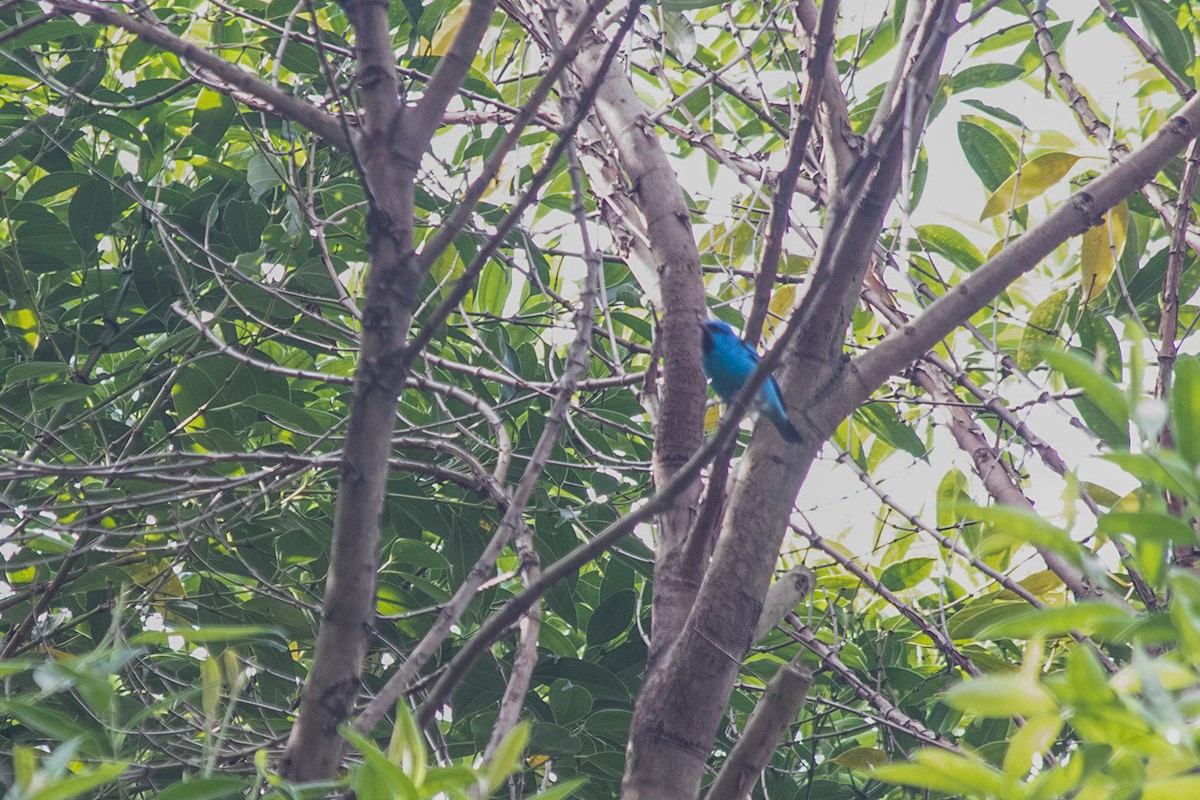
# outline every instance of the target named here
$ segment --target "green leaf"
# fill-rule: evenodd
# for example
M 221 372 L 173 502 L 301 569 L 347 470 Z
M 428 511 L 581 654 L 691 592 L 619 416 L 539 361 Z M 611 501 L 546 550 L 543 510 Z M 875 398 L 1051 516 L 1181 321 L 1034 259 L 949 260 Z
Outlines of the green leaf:
M 232 201 L 224 207 L 222 214 L 225 230 L 241 252 L 252 252 L 260 249 L 262 235 L 269 221 L 269 214 L 263 206 L 256 202 Z
M 202 89 L 195 103 L 192 120 L 194 137 L 205 145 L 209 151 L 214 150 L 222 140 L 235 116 L 235 110 L 231 101 L 222 93 L 206 87 Z
M 423 798 L 437 798 L 441 792 L 451 797 L 460 797 L 454 792 L 465 792 L 475 788 L 480 782 L 479 777 L 475 770 L 469 767 L 468 766 L 431 767 L 427 770 L 425 779 L 420 785 L 420 791 Z
M 116 203 L 112 187 L 108 182 L 97 178 L 88 178 L 78 186 L 69 204 L 67 217 L 72 237 L 82 250 L 86 253 L 94 252 L 98 246 L 97 237 L 108 232 L 116 217 Z
M 251 199 L 257 203 L 265 193 L 283 185 L 282 175 L 284 174 L 281 166 L 272 157 L 256 152 L 250 159 L 247 166 L 247 179 L 250 189 Z
M 1060 182 L 1068 173 L 1080 157 L 1068 152 L 1049 152 L 1034 158 L 1024 163 L 1019 170 L 1009 175 L 991 195 L 985 204 L 980 216 L 982 220 L 1022 207 Z
M 208 654 L 200 663 L 201 670 L 202 707 L 206 717 L 210 720 L 216 719 L 220 699 L 221 681 L 220 667 L 215 658 Z
M 1007 506 L 992 506 L 985 508 L 978 508 L 975 512 L 976 517 L 991 526 L 987 537 L 978 549 L 984 554 L 998 552 L 1014 545 L 1026 543 L 1060 553 L 1076 563 L 1080 562 L 1079 547 L 1071 539 L 1069 534 L 1034 512 Z
M 1011 737 L 1003 762 L 1003 772 L 1014 780 L 1021 780 L 1028 776 L 1035 763 L 1053 746 L 1065 722 L 1059 714 L 1046 714 L 1027 719 L 1024 725 Z
M 100 756 L 106 755 L 108 750 L 107 744 L 96 730 L 88 728 L 72 717 L 59 711 L 46 707 L 44 703 L 33 702 L 31 697 L 29 702 L 14 700 L 0 700 L 0 715 L 13 717 L 27 727 L 41 733 L 57 742 L 68 742 L 75 739 L 79 740 L 83 749 L 91 755 Z
M 1108 534 L 1126 533 L 1138 538 L 1145 538 L 1179 545 L 1194 544 L 1196 537 L 1191 527 L 1181 519 L 1167 514 L 1143 511 L 1141 512 L 1111 512 L 1100 517 L 1097 523 L 1097 529 Z
M 91 769 L 86 768 L 72 775 L 55 779 L 28 796 L 30 800 L 66 800 L 83 795 L 118 778 L 130 765 L 125 762 L 115 762 L 101 765 Z
M 887 783 L 946 793 L 953 796 L 959 796 L 964 787 L 955 775 L 943 775 L 930 770 L 925 766 L 914 764 L 887 764 L 875 767 L 865 772 L 872 778 Z
M 991 116 L 1014 126 L 1020 127 L 1023 121 L 1015 115 L 1003 109 L 996 107 L 975 99 L 964 99 L 963 103 Z
M 981 717 L 1007 719 L 1016 716 L 1032 716 L 1056 712 L 1055 701 L 1039 682 L 1022 673 L 1000 675 L 988 675 L 970 679 L 951 688 L 941 699 L 949 706 Z
M 881 583 L 888 589 L 892 591 L 899 591 L 915 587 L 930 576 L 935 561 L 931 558 L 915 558 L 888 565 L 882 572 L 880 576 Z
M 247 779 L 226 776 L 220 777 L 202 778 L 173 784 L 158 794 L 157 800 L 218 800 L 225 797 L 246 792 L 250 785 Z
M 444 555 L 436 550 L 428 543 L 414 539 L 402 539 L 395 540 L 391 548 L 392 558 L 396 564 L 408 572 L 427 569 L 448 570 L 450 566 L 448 561 Z
M 991 639 L 1004 638 L 1031 639 L 1049 636 L 1062 636 L 1077 632 L 1086 635 L 1118 635 L 1136 621 L 1129 611 L 1107 603 L 1096 601 L 1081 601 L 1067 606 L 1039 609 L 1030 609 L 990 626 L 980 633 L 981 638 Z
M 564 726 L 578 721 L 586 717 L 590 712 L 593 706 L 593 699 L 591 693 L 584 688 L 573 684 L 568 680 L 558 679 L 551 685 L 549 695 L 549 704 L 555 720 L 559 724 Z
M 621 680 L 604 666 L 598 663 L 572 658 L 554 657 L 540 661 L 534 672 L 534 681 L 550 685 L 556 678 L 565 678 L 576 684 L 585 686 L 597 700 L 623 701 L 629 699 L 629 690 Z
M 658 0 L 658 2 L 651 2 L 650 5 L 660 5 L 667 10 L 681 11 L 705 8 L 721 4 L 722 0 Z
M 1009 64 L 993 63 L 991 64 L 981 64 L 969 67 L 954 74 L 951 79 L 951 92 L 956 93 L 979 87 L 993 87 L 1006 84 L 1020 78 L 1024 75 L 1024 69 L 1020 66 Z
M 531 796 L 528 800 L 564 800 L 564 798 L 570 797 L 575 791 L 583 787 L 588 782 L 584 777 L 567 781 Z
M 254 394 L 244 399 L 245 405 L 273 418 L 285 426 L 298 429 L 302 432 L 317 435 L 328 434 L 329 427 L 302 408 L 281 397 L 265 394 Z
M 512 287 L 511 279 L 507 267 L 495 261 L 491 261 L 483 268 L 475 294 L 475 306 L 478 311 L 498 315 L 503 314 L 506 302 Z
M 1096 403 L 1086 396 L 1074 398 L 1074 402 L 1079 415 L 1090 430 L 1111 447 L 1116 448 L 1125 448 L 1129 446 L 1128 426 L 1122 426 L 1112 421 L 1110 417 L 1105 414 Z
M 1118 429 L 1126 431 L 1125 446 L 1128 442 L 1127 432 L 1129 423 L 1129 410 L 1124 393 L 1108 376 L 1097 371 L 1093 365 L 1076 353 L 1066 352 L 1046 353 L 1046 359 L 1055 370 L 1062 374 L 1068 385 L 1083 391 L 1086 398 L 1096 405 L 1102 412 Z
M 661 20 L 667 45 L 681 64 L 686 64 L 692 61 L 697 50 L 697 44 L 694 27 L 688 19 L 678 12 L 672 12 L 665 9 Z
M 1063 289 L 1052 294 L 1038 304 L 1030 315 L 1028 322 L 1022 330 L 1016 361 L 1018 368 L 1027 373 L 1045 361 L 1045 353 L 1060 343 L 1059 331 L 1064 321 L 1064 316 L 1069 290 Z
M 399 766 L 390 762 L 383 752 L 369 739 L 356 731 L 348 723 L 340 728 L 341 733 L 364 757 L 364 762 L 350 770 L 350 785 L 357 795 L 365 800 L 418 800 L 419 795 L 412 781 Z
M 410 711 L 405 697 L 401 696 L 397 701 L 396 720 L 389 742 L 387 756 L 389 761 L 399 764 L 406 774 L 411 776 L 414 784 L 421 786 L 425 778 L 428 756 L 424 738 Z
M 1077 328 L 1080 342 L 1079 350 L 1090 358 L 1095 365 L 1104 364 L 1109 377 L 1119 379 L 1123 371 L 1123 364 L 1120 343 L 1108 319 L 1101 314 L 1083 314 L 1079 320 Z
M 855 747 L 841 753 L 830 760 L 842 767 L 853 770 L 864 771 L 883 765 L 887 762 L 887 753 L 876 748 L 866 747 Z
M 279 635 L 273 627 L 250 625 L 207 625 L 197 629 L 183 628 L 161 631 L 143 631 L 130 639 L 130 644 L 167 644 L 172 637 L 178 637 L 189 643 L 202 643 L 250 638 L 269 634 Z
M 24 794 L 32 784 L 36 773 L 37 763 L 36 751 L 32 748 L 19 745 L 14 745 L 12 755 L 12 765 L 15 781 L 15 786 Z
M 1175 366 L 1170 398 L 1171 410 L 1171 419 L 1170 423 L 1175 444 L 1179 452 L 1193 467 L 1200 466 L 1200 361 L 1195 357 L 1180 357 Z
M 1156 46 L 1173 72 L 1187 85 L 1194 87 L 1194 82 L 1190 75 L 1194 60 L 1194 47 L 1190 39 L 1177 25 L 1174 13 L 1175 8 L 1171 3 L 1158 0 L 1131 0 L 1133 7 L 1149 32 Z
M 903 450 L 917 458 L 923 458 L 927 452 L 924 444 L 912 429 L 903 422 L 890 403 L 870 402 L 856 410 L 855 415 L 874 433 L 885 442 L 895 448 Z
M 983 263 L 983 257 L 979 250 L 959 231 L 948 226 L 932 224 L 917 227 L 920 243 L 930 250 L 944 256 L 957 266 L 968 271 L 973 270 Z
M 599 646 L 611 641 L 624 633 L 632 622 L 636 607 L 636 595 L 630 588 L 615 593 L 601 601 L 588 620 L 586 634 L 589 647 Z
M 60 362 L 31 361 L 15 364 L 4 373 L 4 385 L 10 386 L 30 381 L 37 381 L 45 378 L 56 377 L 68 374 L 70 370 L 68 366 Z
M 39 385 L 33 392 L 33 398 L 37 408 L 48 409 L 85 399 L 93 394 L 94 387 L 88 385 L 73 383 L 53 383 Z
M 1187 465 L 1182 463 L 1172 464 L 1170 452 L 1160 452 L 1153 455 L 1145 453 L 1122 453 L 1106 454 L 1104 458 L 1116 464 L 1131 475 L 1146 483 L 1151 484 L 1183 497 L 1197 497 L 1196 477 Z
M 520 756 L 529 738 L 530 730 L 528 723 L 521 723 L 515 727 L 504 737 L 496 748 L 491 759 L 485 766 L 485 779 L 488 792 L 494 792 L 514 770 L 518 768 Z
M 1200 775 L 1186 775 L 1167 779 L 1149 781 L 1144 785 L 1140 796 L 1141 800 L 1181 800 L 1188 797 L 1200 797 Z
M 1014 62 L 1023 68 L 1027 75 L 1037 70 L 1044 69 L 1045 60 L 1038 42 L 1033 35 L 1028 35 L 1026 48 L 1018 55 Z M 1073 24 L 1068 21 L 1049 24 L 1048 31 L 1055 50 L 1061 53 L 1068 34 L 1071 30 Z
M 884 782 L 904 785 L 962 796 L 964 792 L 986 797 L 1003 796 L 1004 775 L 977 756 L 923 748 L 915 754 L 913 764 L 888 764 L 876 768 L 867 774 Z
M 1016 167 L 1016 161 L 1007 145 L 1011 145 L 1012 151 L 1016 151 L 1016 144 L 1009 135 L 993 125 L 986 126 L 970 118 L 964 118 L 957 123 L 958 137 L 965 157 L 988 191 L 993 192 L 1012 174 Z
M 86 173 L 68 171 L 66 172 L 56 172 L 45 175 L 29 187 L 21 197 L 22 201 L 29 202 L 51 198 L 87 182 L 89 178 Z

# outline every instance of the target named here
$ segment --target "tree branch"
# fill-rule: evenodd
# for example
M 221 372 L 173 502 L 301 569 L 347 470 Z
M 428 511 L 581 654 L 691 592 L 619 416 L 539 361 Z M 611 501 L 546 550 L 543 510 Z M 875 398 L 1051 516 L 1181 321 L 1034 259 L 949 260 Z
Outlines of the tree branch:
M 303 691 L 299 713 L 280 764 L 281 775 L 294 782 L 329 779 L 336 771 L 343 747 L 337 728 L 348 719 L 360 689 L 362 669 L 374 623 L 376 577 L 379 561 L 380 518 L 385 494 L 392 432 L 395 427 L 397 398 L 410 368 L 401 356 L 423 276 L 413 252 L 415 182 L 420 163 L 447 103 L 464 76 L 488 26 L 492 4 L 487 0 L 474 0 L 448 54 L 439 63 L 415 112 L 402 115 L 387 4 L 368 0 L 345 0 L 343 5 L 354 29 L 358 77 L 365 114 L 361 138 L 355 149 L 369 205 L 367 229 L 370 267 L 367 274 L 360 355 L 355 372 L 355 387 L 339 480 L 326 591 L 310 675 Z
M 57 9 L 74 14 L 83 14 L 102 24 L 118 27 L 199 67 L 227 85 L 258 99 L 274 114 L 303 126 L 309 130 L 343 149 L 349 149 L 350 143 L 336 117 L 321 111 L 309 103 L 285 92 L 252 73 L 172 33 L 164 27 L 146 22 L 107 6 L 96 5 L 82 0 L 49 0 Z
M 706 800 L 748 800 L 759 776 L 772 754 L 781 734 L 792 722 L 803 705 L 812 684 L 813 673 L 803 665 L 804 650 L 800 650 L 792 660 L 782 665 L 767 685 L 765 691 L 752 712 L 739 739 L 710 787 Z
M 838 4 L 837 0 L 824 0 L 816 33 L 813 37 L 809 61 L 809 79 L 805 89 L 805 96 L 790 139 L 786 163 L 779 175 L 772 201 L 766 240 L 759 272 L 756 278 L 752 304 L 743 333 L 743 340 L 751 347 L 756 345 L 761 335 L 782 252 L 783 238 L 787 230 L 791 206 L 795 193 L 800 168 L 807 150 L 818 103 L 821 98 L 829 56 L 835 42 L 834 33 Z
M 663 486 L 699 447 L 703 433 L 703 410 L 707 387 L 702 371 L 698 323 L 706 317 L 705 295 L 699 256 L 684 193 L 644 105 L 624 72 L 600 67 L 597 58 L 600 42 L 582 51 L 574 67 L 585 85 L 599 85 L 596 109 L 617 151 L 619 163 L 629 175 L 634 200 L 645 222 L 649 248 L 659 273 L 663 314 L 658 331 L 663 353 L 663 383 L 655 435 L 652 469 L 656 485 Z M 660 516 L 656 523 L 656 590 L 654 594 L 651 658 L 677 635 L 699 584 L 699 574 L 682 574 L 687 560 L 678 557 L 691 528 L 699 489 L 698 483 Z M 580 0 L 557 4 L 557 8 L 571 25 L 583 10 Z M 545 3 L 547 25 L 554 25 L 555 4 Z
M 899 373 L 957 327 L 1064 242 L 1098 222 L 1103 214 L 1151 179 L 1200 132 L 1200 100 L 1193 98 L 1133 155 L 1104 172 L 1039 223 L 1001 251 L 867 353 L 850 362 L 835 391 L 828 392 L 817 410 L 823 420 L 842 419 L 889 377 Z

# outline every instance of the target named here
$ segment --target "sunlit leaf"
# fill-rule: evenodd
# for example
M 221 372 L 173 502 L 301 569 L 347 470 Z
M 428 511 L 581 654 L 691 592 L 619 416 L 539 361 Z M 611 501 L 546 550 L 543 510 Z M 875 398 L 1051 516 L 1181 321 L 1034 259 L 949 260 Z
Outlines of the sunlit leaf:
M 465 21 L 472 7 L 470 2 L 461 2 L 445 15 L 432 38 L 429 49 L 430 54 L 438 56 L 445 55 L 449 50 L 459 30 Z
M 1125 245 L 1128 221 L 1127 206 L 1122 202 L 1104 215 L 1102 223 L 1091 227 L 1083 233 L 1081 259 L 1081 280 L 1085 301 L 1090 302 L 1101 294 L 1107 286 L 1115 268 L 1114 254 L 1119 254 Z
M 988 675 L 970 679 L 951 688 L 943 697 L 943 701 L 952 707 L 966 711 L 978 716 L 1001 718 L 1054 713 L 1056 707 L 1053 699 L 1039 683 L 1022 674 Z
M 1017 358 L 1017 365 L 1023 372 L 1029 372 L 1044 362 L 1047 350 L 1060 342 L 1059 330 L 1064 321 L 1064 316 L 1069 290 L 1063 289 L 1052 294 L 1043 300 L 1035 307 L 1022 331 Z
M 1080 157 L 1068 152 L 1049 152 L 1024 162 L 1017 171 L 1004 180 L 989 197 L 980 215 L 981 220 L 1021 207 L 1059 183 L 1069 172 Z
M 1040 766 L 1039 761 L 1055 742 L 1064 724 L 1062 717 L 1056 714 L 1047 714 L 1027 719 L 1025 723 L 1011 738 L 1004 757 L 1003 768 L 1005 774 L 1014 779 L 1020 779 L 1029 774 L 1030 770 Z
M 932 572 L 934 560 L 930 558 L 915 558 L 888 565 L 880 575 L 880 580 L 887 589 L 894 591 L 899 591 L 915 587 L 927 578 Z

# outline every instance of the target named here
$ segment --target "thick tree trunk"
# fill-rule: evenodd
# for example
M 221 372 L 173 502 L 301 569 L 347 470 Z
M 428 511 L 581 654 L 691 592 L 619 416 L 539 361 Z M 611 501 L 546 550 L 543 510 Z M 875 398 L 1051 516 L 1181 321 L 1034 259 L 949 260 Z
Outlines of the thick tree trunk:
M 699 324 L 707 315 L 700 262 L 684 194 L 653 126 L 647 120 L 648 109 L 635 93 L 627 77 L 615 68 L 600 76 L 597 69 L 605 43 L 598 41 L 576 60 L 577 71 L 584 82 L 602 81 L 596 105 L 600 118 L 616 146 L 618 157 L 632 184 L 634 200 L 645 222 L 650 248 L 658 270 L 663 315 L 657 333 L 662 360 L 662 388 L 653 457 L 654 484 L 662 487 L 698 448 L 703 434 L 703 415 L 707 386 L 701 367 Z M 698 590 L 707 558 L 684 558 L 700 488 L 699 483 L 678 497 L 670 509 L 657 517 L 655 578 L 651 646 L 652 659 L 674 640 L 681 629 Z M 585 5 L 581 0 L 561 3 L 563 30 L 572 30 Z
M 373 631 L 380 525 L 397 400 L 407 374 L 402 357 L 422 274 L 413 249 L 414 181 L 424 153 L 448 103 L 462 81 L 491 19 L 492 0 L 472 0 L 470 11 L 447 54 L 431 78 L 421 104 L 402 115 L 386 5 L 360 0 L 344 5 L 356 33 L 356 51 L 366 119 L 356 150 L 370 204 L 367 233 L 370 262 L 363 315 L 362 343 L 355 378 L 355 392 L 341 466 L 328 577 L 311 672 L 306 683 L 297 719 L 280 764 L 280 773 L 292 782 L 331 779 L 340 761 L 342 741 L 337 729 L 352 713 L 361 683 L 362 666 Z
M 713 558 L 681 635 L 643 685 L 632 721 L 623 791 L 626 800 L 689 799 L 698 796 L 700 780 L 721 718 L 752 637 L 797 492 L 819 450 L 843 417 L 817 418 L 804 413 L 842 371 L 841 343 L 885 213 L 899 186 L 904 153 L 900 126 L 905 118 L 922 120 L 958 2 L 947 0 L 929 7 L 911 58 L 904 63 L 904 91 L 874 137 L 873 146 L 849 175 L 848 191 L 840 193 L 827 214 L 826 235 L 811 271 L 812 283 L 781 338 L 788 344 L 781 384 L 803 439 L 799 445 L 786 446 L 769 425 L 758 424 L 742 462 Z

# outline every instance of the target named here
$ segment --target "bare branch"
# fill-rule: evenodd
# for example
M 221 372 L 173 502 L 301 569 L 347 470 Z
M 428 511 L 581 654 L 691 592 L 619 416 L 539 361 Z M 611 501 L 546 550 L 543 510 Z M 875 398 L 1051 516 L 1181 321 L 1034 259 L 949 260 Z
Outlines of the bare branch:
M 990 445 L 967 410 L 958 405 L 946 405 L 945 410 L 950 416 L 950 430 L 962 451 L 972 458 L 977 473 L 989 494 L 999 503 L 1032 512 L 1033 505 L 1017 485 L 1001 455 Z M 1037 547 L 1037 552 L 1050 570 L 1080 599 L 1102 599 L 1115 605 L 1127 606 L 1123 599 L 1105 586 L 1096 584 L 1059 554 L 1042 547 Z M 945 381 L 918 364 L 912 371 L 914 378 L 936 400 L 943 402 L 953 399 L 953 393 Z
M 838 4 L 837 0 L 824 0 L 817 31 L 814 37 L 809 62 L 809 79 L 805 89 L 805 96 L 791 136 L 786 163 L 780 174 L 773 194 L 766 241 L 758 275 L 756 279 L 753 300 L 742 337 L 748 345 L 753 346 L 759 341 L 774 286 L 800 167 L 807 150 L 815 116 L 817 104 L 820 100 L 830 53 L 834 44 L 834 25 L 836 21 Z
M 1191 211 L 1192 198 L 1200 171 L 1200 138 L 1193 141 L 1188 154 L 1175 206 L 1175 218 L 1171 234 L 1166 272 L 1162 293 L 1162 317 L 1160 327 L 1161 340 L 1158 355 L 1159 370 L 1155 394 L 1161 399 L 1169 396 L 1173 368 L 1177 353 L 1176 338 L 1179 318 L 1180 284 Z
M 805 651 L 801 651 L 792 660 L 781 666 L 769 682 L 746 724 L 741 736 L 718 773 L 706 796 L 706 800 L 748 800 L 760 773 L 768 761 L 780 736 L 803 706 L 812 683 L 813 673 L 804 666 L 802 656 Z
M 828 394 L 820 413 L 833 412 L 824 419 L 841 418 L 889 377 L 903 370 L 963 321 L 982 308 L 1011 283 L 1046 257 L 1053 249 L 1095 223 L 1107 211 L 1151 179 L 1200 132 L 1200 102 L 1194 97 L 1133 155 L 1104 172 L 1039 223 L 927 307 L 924 311 L 870 351 L 852 361 L 840 381 L 839 391 Z
M 836 650 L 821 640 L 813 630 L 803 625 L 797 616 L 793 614 L 790 619 L 795 629 L 788 631 L 790 636 L 820 658 L 823 665 L 837 675 L 839 680 L 846 683 L 858 697 L 876 710 L 880 716 L 880 722 L 914 737 L 923 743 L 953 752 L 959 750 L 954 744 L 903 712 L 880 693 L 869 686 L 849 667 L 838 656 Z
M 1146 60 L 1151 63 L 1184 98 L 1189 98 L 1195 93 L 1194 89 L 1190 86 L 1168 66 L 1160 53 L 1135 32 L 1122 15 L 1117 11 L 1109 0 L 1098 0 L 1098 4 L 1112 25 L 1132 42 Z M 1046 0 L 1038 0 L 1037 7 L 1040 12 L 1044 14 Z

